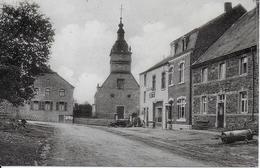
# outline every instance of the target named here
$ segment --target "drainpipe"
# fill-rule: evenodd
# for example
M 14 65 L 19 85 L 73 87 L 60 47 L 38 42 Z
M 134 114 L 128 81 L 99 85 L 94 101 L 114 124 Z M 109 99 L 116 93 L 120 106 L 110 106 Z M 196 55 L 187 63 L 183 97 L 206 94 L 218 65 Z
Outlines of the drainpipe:
M 255 119 L 254 115 L 255 107 L 255 76 L 254 78 L 255 74 L 255 55 L 253 50 L 253 46 L 251 49 L 252 59 L 253 65 L 252 69 L 253 73 L 252 71 L 253 81 L 253 89 L 252 87 L 253 95 L 253 99 L 252 106 L 253 104 L 252 111 L 252 121 L 256 120 Z M 256 49 L 257 51 L 257 48 Z

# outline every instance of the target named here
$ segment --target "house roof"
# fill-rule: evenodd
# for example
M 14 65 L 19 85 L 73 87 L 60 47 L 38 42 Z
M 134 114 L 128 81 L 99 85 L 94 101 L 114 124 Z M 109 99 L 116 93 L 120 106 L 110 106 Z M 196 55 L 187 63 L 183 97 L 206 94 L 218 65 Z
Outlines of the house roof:
M 198 31 L 198 35 L 195 44 L 195 48 L 194 48 L 189 49 L 189 51 L 193 50 L 191 63 L 192 62 L 193 62 L 209 48 L 234 22 L 242 16 L 247 11 L 240 4 L 236 6 L 229 12 L 226 12 L 211 20 L 198 28 L 196 28 L 183 36 L 188 35 Z M 187 52 L 187 49 L 186 51 L 179 53 L 178 53 L 173 56 L 169 56 L 151 67 L 147 70 L 139 74 L 142 74 L 150 71 L 155 69 L 168 63 L 168 61 L 181 55 Z M 171 44 L 181 39 L 181 37 L 172 42 Z
M 75 87 L 66 80 L 56 72 L 49 68 L 46 70 L 46 72 L 39 74 L 39 76 L 47 74 L 55 74 L 62 80 L 67 83 L 70 87 L 75 88 Z
M 206 52 L 201 56 L 199 58 L 194 64 L 199 64 L 204 62 L 210 60 L 226 55 L 257 45 L 257 41 L 258 25 L 257 21 L 258 21 L 256 10 L 256 8 L 248 12 L 241 17 L 223 34 L 214 44 L 210 46 Z

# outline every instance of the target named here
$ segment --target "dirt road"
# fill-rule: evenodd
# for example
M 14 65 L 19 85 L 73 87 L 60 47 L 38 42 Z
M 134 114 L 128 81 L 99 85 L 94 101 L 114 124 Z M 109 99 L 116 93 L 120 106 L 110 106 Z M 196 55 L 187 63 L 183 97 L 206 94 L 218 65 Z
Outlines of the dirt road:
M 49 123 L 45 125 L 55 127 L 55 131 L 50 150 L 51 155 L 47 161 L 47 166 L 194 166 L 208 166 L 202 163 L 188 159 L 182 157 L 165 150 L 160 149 L 149 146 L 142 142 L 127 139 L 127 137 L 124 137 L 102 130 L 85 126 L 74 125 L 64 124 L 57 124 Z

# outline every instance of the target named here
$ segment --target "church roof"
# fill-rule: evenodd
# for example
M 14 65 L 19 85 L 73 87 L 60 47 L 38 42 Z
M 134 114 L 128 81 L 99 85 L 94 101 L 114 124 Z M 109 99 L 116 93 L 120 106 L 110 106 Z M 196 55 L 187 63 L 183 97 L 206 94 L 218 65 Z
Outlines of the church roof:
M 223 56 L 251 47 L 257 45 L 257 34 L 258 30 L 257 23 L 258 18 L 257 17 L 256 8 L 245 14 L 226 31 L 209 49 L 201 56 L 199 58 L 193 65 L 198 64 Z
M 127 43 L 124 38 L 124 36 L 125 32 L 123 28 L 122 17 L 120 17 L 120 22 L 119 26 L 118 24 L 119 28 L 117 32 L 117 39 L 112 48 L 111 51 L 110 55 L 114 53 L 131 53 L 131 49 L 129 48 Z

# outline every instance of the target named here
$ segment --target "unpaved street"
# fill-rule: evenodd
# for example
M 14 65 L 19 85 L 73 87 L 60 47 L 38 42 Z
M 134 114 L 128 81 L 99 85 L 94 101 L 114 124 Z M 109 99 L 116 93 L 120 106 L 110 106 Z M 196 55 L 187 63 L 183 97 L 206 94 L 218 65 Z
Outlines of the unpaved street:
M 74 125 L 66 124 L 54 124 L 49 123 L 45 125 L 55 127 L 55 133 L 52 142 L 49 159 L 47 161 L 47 165 L 52 166 L 207 166 L 202 163 L 181 157 L 177 155 L 161 149 L 154 148 L 145 144 L 141 142 L 127 139 L 127 137 L 124 137 L 98 129 L 85 126 Z

